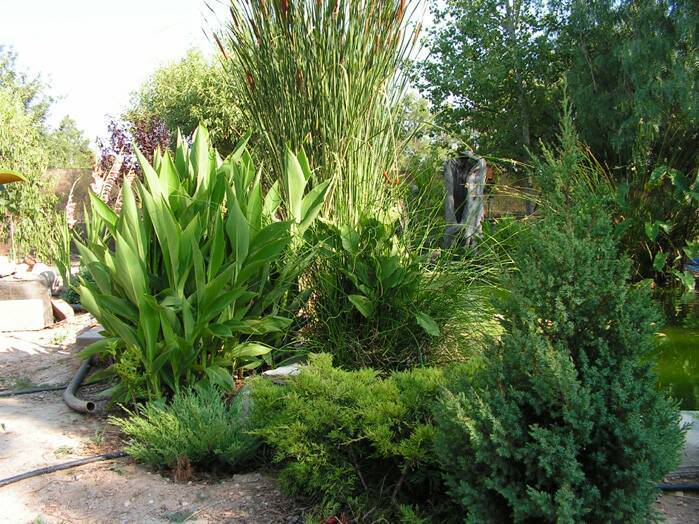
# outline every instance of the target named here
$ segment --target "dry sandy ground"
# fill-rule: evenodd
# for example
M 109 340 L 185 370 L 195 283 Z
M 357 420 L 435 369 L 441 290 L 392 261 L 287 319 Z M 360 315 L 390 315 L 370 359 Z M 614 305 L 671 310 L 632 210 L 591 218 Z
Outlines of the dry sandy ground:
M 178 484 L 126 459 L 97 463 L 29 479 L 0 488 L 0 523 L 139 523 L 188 522 L 267 523 L 295 521 L 290 504 L 279 492 L 273 480 L 257 473 L 237 475 L 210 483 L 198 482 Z M 0 479 L 30 470 L 112 450 L 119 446 L 114 428 L 102 417 L 87 416 L 73 412 L 63 403 L 61 390 L 0 399 Z M 71 321 L 39 332 L 0 333 L 0 388 L 23 389 L 40 384 L 66 384 L 81 362 L 73 354 L 78 350 L 74 336 L 94 323 L 88 315 L 80 315 Z
M 172 523 L 176 522 L 219 523 L 290 523 L 299 521 L 291 503 L 280 494 L 273 479 L 257 473 L 242 474 L 215 481 L 178 484 L 125 459 L 92 464 L 30 479 L 0 488 L 0 523 Z M 30 470 L 116 449 L 119 445 L 115 429 L 107 424 L 103 417 L 86 416 L 70 411 L 62 401 L 61 391 L 0 398 L 0 479 Z M 26 388 L 39 384 L 66 384 L 80 364 L 74 354 L 78 349 L 75 340 L 76 334 L 90 327 L 94 321 L 88 315 L 81 315 L 70 321 L 39 332 L 0 333 L 0 389 Z M 663 494 L 656 506 L 671 524 L 699 523 L 699 495 L 692 493 Z

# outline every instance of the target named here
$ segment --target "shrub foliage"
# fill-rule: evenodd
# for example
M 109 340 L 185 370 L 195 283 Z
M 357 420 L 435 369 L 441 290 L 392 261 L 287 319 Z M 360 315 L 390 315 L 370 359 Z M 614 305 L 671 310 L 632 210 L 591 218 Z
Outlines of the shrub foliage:
M 451 495 L 464 507 L 470 522 L 647 522 L 657 493 L 654 484 L 676 466 L 683 439 L 676 406 L 658 391 L 648 358 L 652 348 L 651 336 L 658 318 L 646 289 L 628 286 L 630 263 L 617 252 L 611 222 L 591 194 L 563 183 L 575 178 L 576 162 L 581 158 L 574 145 L 560 160 L 551 158 L 543 167 L 560 192 L 549 200 L 553 205 L 520 252 L 519 271 L 510 282 L 511 296 L 505 306 L 506 334 L 472 377 L 457 377 L 437 410 L 436 448 Z
M 381 370 L 398 370 L 433 361 L 437 355 L 443 328 L 453 322 L 476 298 L 476 292 L 468 286 L 486 280 L 486 270 L 477 267 L 473 260 L 453 261 L 448 254 L 430 256 L 430 252 L 423 239 L 418 239 L 417 246 L 410 246 L 409 232 L 398 230 L 396 225 L 365 217 L 356 228 L 322 223 L 315 230 L 320 242 L 319 259 L 310 273 L 314 281 L 312 298 L 313 318 L 308 330 L 304 334 L 305 342 L 311 350 L 328 352 L 334 356 L 336 365 L 350 368 L 371 367 Z
M 282 466 L 280 478 L 287 491 L 321 505 L 329 512 L 345 509 L 354 510 L 358 518 L 373 507 L 372 522 L 383 512 L 399 511 L 399 504 L 417 504 L 426 506 L 443 501 L 438 497 L 430 499 L 439 492 L 440 482 L 432 450 L 431 406 L 439 391 L 442 381 L 442 373 L 435 369 L 417 369 L 407 372 L 396 373 L 385 379 L 380 378 L 375 371 L 367 369 L 351 372 L 332 367 L 330 355 L 313 355 L 301 374 L 282 386 L 257 378 L 252 385 L 252 395 L 255 408 L 253 414 L 255 432 L 273 449 L 274 460 Z
M 243 465 L 253 456 L 258 446 L 257 440 L 246 433 L 248 427 L 246 390 L 242 390 L 230 405 L 223 399 L 218 388 L 205 387 L 191 390 L 187 389 L 175 394 L 168 405 L 161 399 L 136 408 L 127 419 L 111 417 L 110 421 L 117 425 L 129 439 L 124 450 L 135 459 L 160 468 L 174 468 L 191 466 L 197 468 L 235 468 Z

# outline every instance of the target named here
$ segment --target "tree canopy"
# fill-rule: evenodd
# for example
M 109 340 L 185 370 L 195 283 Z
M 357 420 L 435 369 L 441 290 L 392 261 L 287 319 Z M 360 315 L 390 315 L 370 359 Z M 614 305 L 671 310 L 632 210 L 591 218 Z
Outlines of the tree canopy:
M 205 57 L 200 51 L 191 50 L 180 60 L 169 64 L 156 70 L 132 96 L 129 108 L 124 112 L 123 119 L 137 127 L 141 121 L 150 121 L 154 115 L 163 121 L 174 140 L 178 129 L 186 136 L 190 136 L 200 123 L 206 126 L 210 133 L 213 145 L 222 153 L 230 151 L 243 132 L 240 122 L 240 112 L 235 100 L 227 86 L 226 76 L 220 64 Z

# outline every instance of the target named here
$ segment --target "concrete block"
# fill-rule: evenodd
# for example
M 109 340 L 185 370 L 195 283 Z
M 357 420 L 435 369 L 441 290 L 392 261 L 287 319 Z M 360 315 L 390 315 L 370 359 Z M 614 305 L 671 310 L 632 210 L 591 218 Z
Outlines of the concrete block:
M 11 331 L 40 330 L 53 323 L 53 314 L 50 297 L 50 292 L 43 281 L 33 280 L 0 279 L 0 331 Z
M 79 350 L 87 346 L 104 338 L 105 337 L 99 333 L 105 329 L 99 324 L 92 328 L 87 330 L 80 334 L 76 338 L 76 344 Z

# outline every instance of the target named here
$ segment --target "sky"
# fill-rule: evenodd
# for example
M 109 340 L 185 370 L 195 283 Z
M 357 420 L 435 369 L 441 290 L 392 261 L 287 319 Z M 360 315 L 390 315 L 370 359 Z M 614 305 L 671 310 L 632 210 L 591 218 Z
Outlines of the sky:
M 131 93 L 158 67 L 181 58 L 189 48 L 198 48 L 207 53 L 212 52 L 212 45 L 203 31 L 209 32 L 221 19 L 212 14 L 202 0 L 0 0 L 0 45 L 12 47 L 16 53 L 19 68 L 34 75 L 38 73 L 50 84 L 50 94 L 60 98 L 53 107 L 48 122 L 54 128 L 65 115 L 71 115 L 93 144 L 96 137 L 106 135 L 107 115 L 117 116 L 125 109 Z M 217 14 L 225 13 L 225 0 L 209 0 Z

